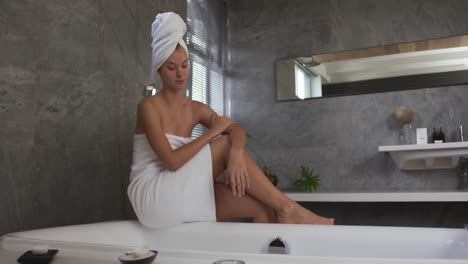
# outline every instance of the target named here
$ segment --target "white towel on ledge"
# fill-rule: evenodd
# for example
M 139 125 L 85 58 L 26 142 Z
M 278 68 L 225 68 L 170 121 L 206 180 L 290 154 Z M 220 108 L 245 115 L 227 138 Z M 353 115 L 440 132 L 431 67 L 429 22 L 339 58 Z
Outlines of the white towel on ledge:
M 133 162 L 130 175 L 130 183 L 127 190 L 130 201 L 138 218 L 143 225 L 155 228 L 171 226 L 185 222 L 204 221 L 216 221 L 216 215 L 212 169 L 211 152 L 209 144 L 202 148 L 195 156 L 176 171 L 166 170 L 150 146 L 145 135 L 134 135 L 134 143 Z M 166 134 L 172 148 L 176 149 L 190 142 L 193 139 Z

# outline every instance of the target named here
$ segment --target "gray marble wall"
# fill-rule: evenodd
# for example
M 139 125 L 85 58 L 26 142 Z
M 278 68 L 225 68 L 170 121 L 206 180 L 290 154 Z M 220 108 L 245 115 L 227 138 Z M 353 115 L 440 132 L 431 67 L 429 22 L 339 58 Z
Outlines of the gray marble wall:
M 279 59 L 427 39 L 468 33 L 468 17 L 464 14 L 468 7 L 468 1 L 409 0 L 395 1 L 363 0 L 338 0 L 324 1 L 302 0 L 288 1 L 284 0 L 258 1 L 237 0 L 228 2 L 229 32 L 231 54 L 230 59 L 231 111 L 233 118 L 255 137 L 250 142 L 251 146 L 271 164 L 306 165 L 315 170 L 322 178 L 321 191 L 396 191 L 403 190 L 420 191 L 457 189 L 457 179 L 455 170 L 400 171 L 388 156 L 377 152 L 378 145 L 398 144 L 400 125 L 394 120 L 393 113 L 398 106 L 408 106 L 417 114 L 413 125 L 420 127 L 442 126 L 451 140 L 455 140 L 456 130 L 460 124 L 468 127 L 468 109 L 465 98 L 468 98 L 468 85 L 446 87 L 288 102 L 275 102 L 275 83 L 274 62 Z M 278 170 L 279 186 L 283 189 L 294 189 L 293 182 L 299 176 L 298 172 L 289 170 Z
M 399 106 L 408 106 L 417 114 L 413 125 L 420 127 L 442 126 L 453 141 L 458 125 L 468 126 L 466 99 L 468 95 L 468 85 L 341 97 L 289 102 L 275 102 L 275 85 L 274 62 L 279 59 L 449 36 L 468 33 L 468 17 L 464 14 L 468 7 L 468 1 L 408 0 L 381 1 L 377 0 L 293 0 L 265 0 L 261 1 L 233 0 L 228 2 L 230 53 L 229 71 L 231 95 L 232 117 L 245 128 L 254 138 L 249 139 L 249 143 L 269 164 L 307 165 L 322 177 L 320 191 L 410 191 L 455 190 L 458 183 L 455 170 L 400 171 L 389 157 L 376 151 L 379 145 L 398 144 L 400 125 L 395 121 L 392 112 Z M 461 227 L 468 222 L 468 203 L 346 203 L 303 203 L 306 207 L 322 215 L 335 218 L 335 224 L 367 225 Z M 299 175 L 296 170 L 277 170 L 280 189 L 294 189 L 293 182 Z
M 142 97 L 143 84 L 148 81 L 151 51 L 150 46 L 150 26 L 155 14 L 165 11 L 175 11 L 185 18 L 187 1 L 113 0 L 22 1 L 0 1 L 0 123 L 0 235 L 8 232 L 59 225 L 83 223 L 122 218 L 126 213 L 126 189 L 131 158 L 132 136 L 134 125 L 136 104 Z

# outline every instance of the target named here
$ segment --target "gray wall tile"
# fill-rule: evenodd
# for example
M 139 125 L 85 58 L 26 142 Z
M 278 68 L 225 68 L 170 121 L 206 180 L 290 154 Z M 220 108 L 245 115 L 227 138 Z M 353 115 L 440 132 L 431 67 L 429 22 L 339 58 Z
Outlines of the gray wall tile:
M 467 4 L 462 1 L 390 1 L 285 1 L 257 1 L 255 5 L 248 1 L 228 1 L 230 45 L 232 61 L 230 85 L 232 90 L 231 94 L 232 114 L 235 119 L 247 128 L 248 132 L 258 137 L 252 143 L 268 160 L 279 161 L 293 157 L 297 167 L 302 164 L 322 170 L 317 172 L 328 182 L 336 185 L 322 185 L 323 191 L 348 190 L 361 191 L 374 190 L 427 190 L 456 188 L 456 174 L 451 170 L 406 172 L 395 169 L 388 157 L 376 151 L 379 145 L 399 143 L 399 124 L 394 121 L 393 112 L 399 106 L 409 106 L 416 114 L 415 127 L 427 127 L 442 126 L 451 140 L 455 140 L 458 124 L 464 124 L 468 108 L 464 106 L 463 99 L 468 95 L 466 86 L 445 87 L 289 102 L 275 102 L 274 62 L 285 57 L 302 56 L 332 51 L 366 47 L 467 33 L 466 19 L 461 11 Z M 292 189 L 292 179 L 280 179 L 280 188 Z M 428 182 L 428 178 L 437 183 Z
M 125 218 L 130 214 L 126 194 L 129 169 L 132 157 L 132 138 L 135 122 L 136 105 L 142 97 L 143 84 L 148 80 L 151 57 L 150 39 L 151 23 L 158 12 L 175 11 L 185 18 L 187 1 L 149 1 L 69 0 L 64 1 L 1 1 L 0 6 L 0 42 L 2 58 L 0 62 L 0 148 L 0 185 L 2 218 L 0 222 L 0 234 L 21 230 L 69 224 L 75 224 Z
M 464 15 L 468 2 L 458 0 L 451 1 L 421 0 L 401 1 L 353 0 L 313 1 L 307 0 L 289 1 L 285 0 L 257 1 L 236 0 L 228 1 L 229 31 L 231 59 L 229 72 L 231 93 L 232 117 L 254 136 L 248 143 L 269 163 L 278 164 L 304 165 L 314 169 L 322 178 L 321 191 L 410 191 L 457 190 L 458 181 L 455 170 L 439 170 L 405 171 L 399 170 L 388 156 L 377 152 L 378 146 L 399 144 L 400 125 L 394 120 L 393 111 L 400 106 L 409 106 L 416 114 L 414 126 L 431 128 L 442 126 L 450 140 L 455 140 L 459 124 L 467 126 L 468 108 L 464 102 L 468 95 L 467 85 L 308 100 L 288 102 L 276 102 L 274 63 L 280 59 L 331 52 L 464 34 L 468 33 L 468 18 Z M 277 170 L 280 188 L 284 190 L 294 189 L 293 181 L 299 176 L 298 170 Z M 333 213 L 342 214 L 338 205 Z M 402 223 L 396 219 L 393 223 Z
M 10 230 L 17 230 L 21 225 L 21 221 L 18 203 L 18 192 L 15 184 L 13 180 L 12 166 L 10 156 L 6 148 L 4 146 L 0 151 L 0 162 L 3 166 L 0 167 L 0 178 L 2 182 L 2 189 L 0 193 L 0 209 L 2 213 L 2 217 L 0 219 L 0 234 L 3 234 Z

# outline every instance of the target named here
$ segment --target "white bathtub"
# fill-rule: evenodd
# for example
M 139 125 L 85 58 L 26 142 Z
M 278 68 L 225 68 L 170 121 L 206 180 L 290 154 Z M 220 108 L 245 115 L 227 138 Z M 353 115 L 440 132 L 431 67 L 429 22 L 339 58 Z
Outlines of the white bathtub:
M 293 225 L 237 223 L 191 223 L 165 229 L 148 229 L 133 221 L 118 221 L 34 230 L 9 234 L 2 237 L 2 249 L 0 253 L 0 260 L 14 260 L 24 251 L 38 244 L 47 244 L 52 248 L 60 249 L 57 258 L 65 263 L 118 263 L 117 257 L 128 249 L 144 246 L 160 251 L 156 263 L 210 263 L 219 259 L 240 259 L 250 263 L 401 263 L 438 263 L 443 264 L 468 263 L 468 231 L 463 229 L 417 228 L 390 227 Z M 276 235 L 288 244 L 290 255 L 276 255 L 268 254 L 268 245 Z

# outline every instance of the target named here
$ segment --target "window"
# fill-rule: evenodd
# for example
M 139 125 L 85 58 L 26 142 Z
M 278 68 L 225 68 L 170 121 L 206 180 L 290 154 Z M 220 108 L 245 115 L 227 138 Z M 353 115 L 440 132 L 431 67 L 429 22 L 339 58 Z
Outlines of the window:
M 190 55 L 190 61 L 191 79 L 188 84 L 187 96 L 192 99 L 207 104 L 216 112 L 220 115 L 229 115 L 225 102 L 225 97 L 226 91 L 225 87 L 224 66 L 225 28 L 225 24 L 224 5 L 222 1 L 212 0 L 189 0 L 187 3 L 187 24 L 188 28 L 187 35 L 187 43 Z M 192 132 L 192 137 L 198 137 L 207 129 L 200 125 L 197 125 Z
M 303 99 L 313 97 L 322 97 L 322 91 L 321 76 L 315 74 L 305 67 L 301 65 L 296 62 L 295 65 L 295 94 L 298 98 Z
M 295 68 L 295 84 L 296 82 L 295 89 L 295 94 L 298 98 L 302 99 L 310 97 L 311 83 L 311 79 L 310 74 L 309 74 L 300 66 L 296 63 Z

